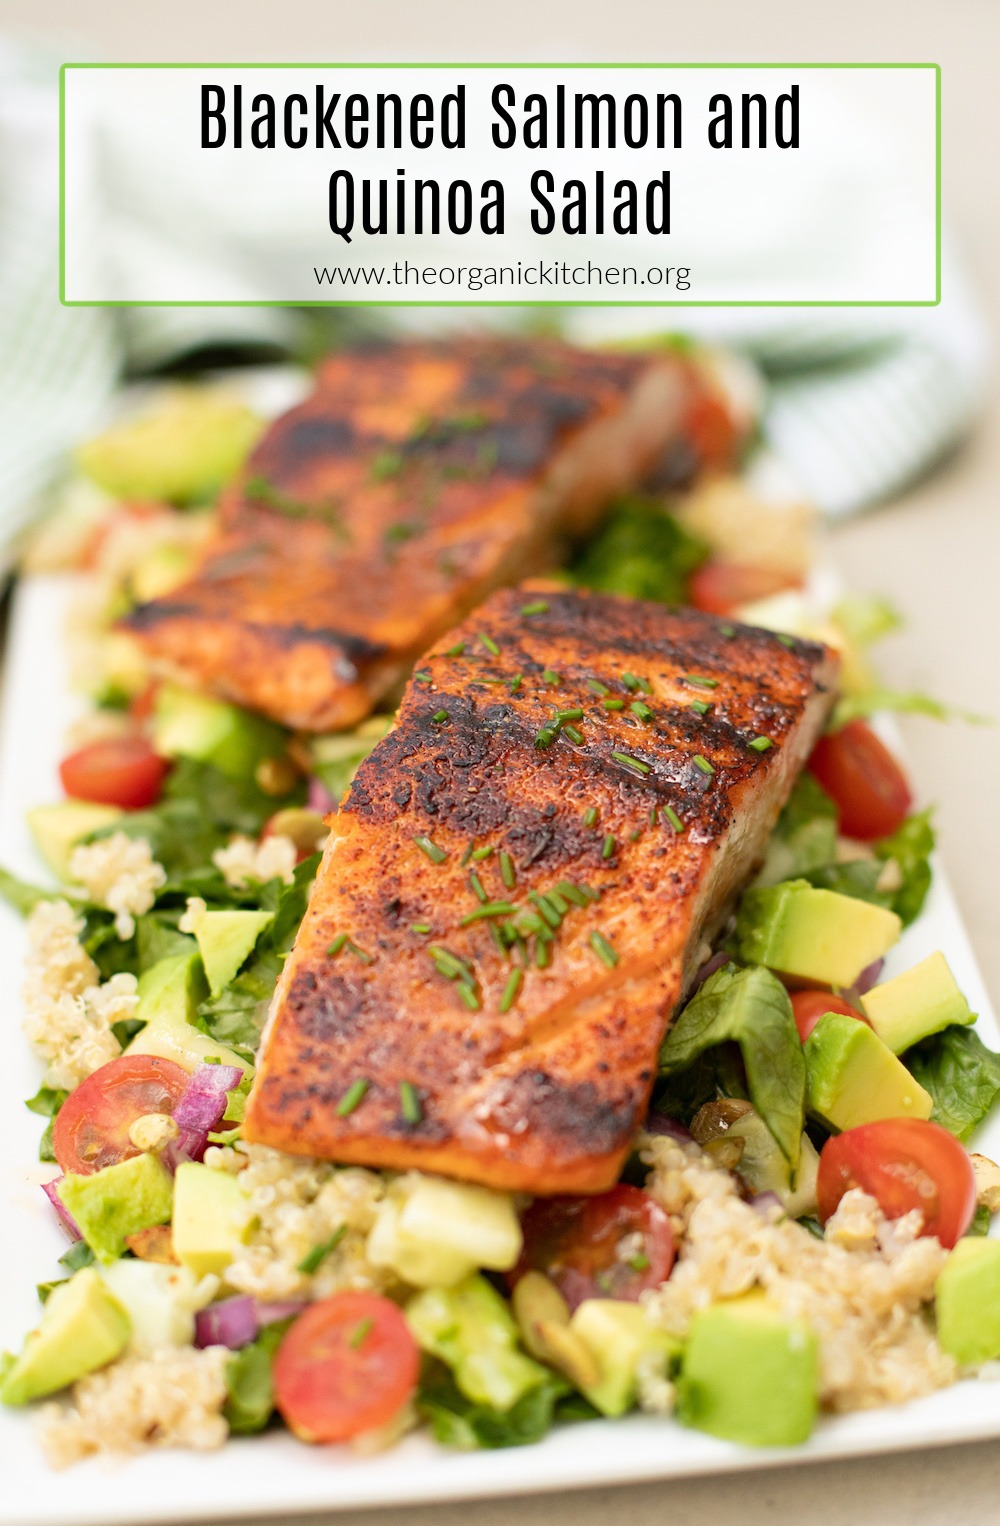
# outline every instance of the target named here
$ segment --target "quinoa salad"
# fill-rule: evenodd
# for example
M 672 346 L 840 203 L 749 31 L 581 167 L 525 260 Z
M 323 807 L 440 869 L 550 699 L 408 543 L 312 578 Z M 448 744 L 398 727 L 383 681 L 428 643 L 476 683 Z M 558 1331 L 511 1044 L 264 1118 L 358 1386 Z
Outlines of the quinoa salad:
M 1000 1057 L 987 1049 L 943 952 L 886 979 L 884 958 L 921 911 L 931 883 L 932 812 L 915 808 L 905 771 L 868 721 L 893 707 L 944 716 L 934 700 L 888 692 L 871 667 L 870 646 L 896 619 L 878 598 L 816 599 L 809 508 L 761 493 L 748 470 L 708 472 L 671 489 L 620 502 L 560 573 L 563 585 L 695 608 L 838 653 L 842 679 L 830 720 L 788 795 L 753 876 L 703 946 L 660 1047 L 649 1109 L 617 1184 L 604 1193 L 528 1195 L 413 1169 L 391 1170 L 295 1155 L 243 1138 L 244 1114 L 274 993 L 308 907 L 325 845 L 357 769 L 393 730 L 389 704 L 346 731 L 299 732 L 163 676 L 117 623 L 129 609 L 182 583 L 211 535 L 214 496 L 264 427 L 237 397 L 210 385 L 167 392 L 81 449 L 76 470 L 24 555 L 24 572 L 76 573 L 66 641 L 74 686 L 86 697 L 60 766 L 66 799 L 39 803 L 28 818 L 40 861 L 33 884 L 0 870 L 0 893 L 25 917 L 24 1036 L 38 1058 L 39 1159 L 52 1165 L 44 1192 L 67 1237 L 22 1348 L 0 1356 L 0 1403 L 33 1409 L 39 1443 L 56 1469 L 95 1455 L 175 1447 L 206 1451 L 283 1424 L 304 1442 L 378 1453 L 421 1426 L 445 1449 L 530 1445 L 556 1426 L 639 1412 L 753 1447 L 804 1443 L 822 1416 L 903 1403 L 990 1368 L 1000 1357 L 1000 1244 L 987 1233 L 1000 1204 L 1000 1167 L 975 1150 L 974 1134 L 1000 1095 Z M 542 936 L 601 892 L 576 880 L 534 901 Z M 469 875 L 508 872 L 488 842 L 469 842 Z M 472 989 L 461 957 L 443 950 L 437 970 L 459 995 Z M 346 932 L 328 955 L 360 965 L 372 956 Z M 364 1105 L 365 1078 L 342 1091 L 340 1117 Z M 650 692 L 639 674 L 624 698 L 640 718 Z M 402 1119 L 420 1122 L 421 1095 L 400 1087 Z M 525 978 L 513 930 L 510 1005 Z M 597 933 L 591 947 L 606 965 L 616 954 Z M 714 683 L 689 708 L 707 713 Z

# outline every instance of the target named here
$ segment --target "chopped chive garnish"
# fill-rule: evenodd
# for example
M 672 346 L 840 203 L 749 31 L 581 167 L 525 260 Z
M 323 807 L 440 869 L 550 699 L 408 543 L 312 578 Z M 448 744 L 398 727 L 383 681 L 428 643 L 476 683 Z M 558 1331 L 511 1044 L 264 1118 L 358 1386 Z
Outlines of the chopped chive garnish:
M 699 715 L 704 716 L 710 711 L 711 705 L 705 701 L 699 700 L 694 700 L 689 703 L 688 708 Z
M 500 998 L 499 1009 L 501 1013 L 506 1013 L 515 1005 L 523 979 L 523 973 L 521 969 L 515 968 L 508 978 Z
M 487 633 L 479 632 L 478 638 L 482 646 L 492 655 L 496 657 L 500 655 L 500 649 L 497 643 Z
M 758 736 L 749 742 L 750 749 L 760 752 L 768 750 L 773 744 L 772 739 L 764 736 Z
M 469 1010 L 476 1011 L 480 1010 L 481 1004 L 478 994 L 472 985 L 466 982 L 458 981 L 455 988 L 460 998 Z
M 647 1255 L 641 1251 L 631 1257 L 627 1264 L 634 1272 L 641 1272 L 647 1270 L 651 1264 Z
M 354 1349 L 359 1349 L 370 1332 L 373 1326 L 373 1321 L 371 1317 L 365 1317 L 358 1322 L 348 1338 L 348 1345 Z
M 298 1264 L 297 1269 L 300 1273 L 307 1275 L 314 1275 L 324 1260 L 337 1247 L 347 1230 L 347 1224 L 341 1224 L 328 1240 L 313 1247 L 302 1259 Z
M 681 833 L 684 829 L 684 825 L 682 820 L 672 806 L 668 805 L 663 807 L 662 814 L 676 832 Z
M 494 921 L 488 921 L 487 926 L 492 940 L 498 951 L 504 959 L 508 957 L 508 946 L 501 934 L 501 930 Z
M 326 952 L 329 957 L 336 957 L 341 952 L 348 941 L 348 936 L 345 932 L 337 935 L 327 948 Z
M 561 682 L 560 675 L 552 669 L 544 669 L 541 676 L 544 683 L 554 686 L 558 686 Z
M 626 688 L 631 692 L 635 692 L 639 687 L 639 680 L 633 673 L 626 671 L 621 674 L 621 679 Z
M 609 711 L 620 711 L 624 709 L 624 701 L 617 699 L 606 699 L 602 701 L 603 708 Z
M 468 845 L 464 852 L 460 861 L 460 867 L 465 868 L 473 857 L 474 849 L 474 839 Z
M 582 889 L 571 882 L 561 880 L 553 889 L 570 902 L 579 907 L 583 907 L 589 904 L 590 898 Z
M 488 894 L 479 877 L 475 872 L 471 872 L 469 877 L 471 887 L 481 903 L 487 902 L 489 898 Z
M 589 691 L 598 696 L 603 696 L 609 693 L 607 685 L 595 679 L 589 679 L 586 681 Z
M 684 676 L 684 681 L 689 684 L 696 687 L 708 689 L 716 689 L 719 685 L 719 681 L 702 675 L 689 673 Z
M 545 893 L 548 901 L 555 909 L 561 917 L 567 914 L 569 910 L 569 902 L 565 899 L 557 888 L 554 887 Z
M 561 916 L 554 906 L 550 903 L 545 895 L 537 892 L 529 893 L 529 899 L 535 906 L 546 922 L 553 930 L 557 930 L 561 923 Z
M 494 850 L 492 845 L 487 845 L 478 848 L 473 851 L 471 856 L 473 861 L 480 862 L 486 859 L 492 854 Z
M 586 885 L 578 887 L 585 894 L 589 901 L 594 902 L 598 902 L 601 897 L 601 891 Z
M 632 713 L 645 722 L 653 720 L 653 712 L 649 706 L 642 701 L 637 700 L 632 702 L 629 707 Z
M 537 968 L 542 969 L 547 968 L 551 961 L 551 950 L 549 944 L 539 940 L 536 944 L 535 955 L 535 963 Z
M 563 728 L 565 734 L 571 742 L 578 746 L 584 744 L 585 740 L 583 733 L 575 726 L 571 725 L 567 725 Z
M 415 681 L 423 683 L 428 683 L 432 682 L 432 676 L 429 670 L 416 670 L 413 675 Z
M 543 726 L 538 732 L 534 739 L 534 745 L 537 750 L 545 750 L 549 748 L 556 739 L 557 731 L 553 728 L 549 726 Z
M 401 1081 L 399 1085 L 399 1090 L 401 1110 L 404 1118 L 409 1124 L 418 1124 L 422 1119 L 423 1114 L 420 1097 L 417 1091 L 409 1081 Z
M 597 824 L 598 818 L 598 809 L 595 807 L 589 807 L 585 812 L 583 817 L 584 825 L 589 828 L 593 828 Z
M 776 639 L 787 648 L 792 649 L 794 648 L 794 640 L 791 636 L 781 633 L 776 633 Z
M 601 933 L 595 930 L 589 934 L 589 943 L 593 950 L 608 968 L 612 968 L 619 962 L 619 956 L 610 944 Z
M 480 920 L 512 915 L 516 912 L 517 908 L 512 903 L 505 901 L 491 901 L 485 900 L 482 904 L 464 917 L 459 925 L 463 927 Z
M 416 845 L 433 863 L 439 864 L 447 858 L 447 853 L 432 841 L 431 837 L 424 835 L 416 835 L 413 840 Z
M 440 945 L 431 945 L 426 951 L 432 960 L 438 972 L 453 980 L 469 981 L 473 976 L 470 969 L 462 960 Z
M 518 674 L 509 681 L 509 689 L 512 694 L 516 692 L 521 685 L 523 680 L 522 675 Z
M 370 1082 L 365 1078 L 359 1078 L 354 1081 L 341 1098 L 335 1110 L 338 1117 L 345 1117 L 354 1111 L 368 1090 Z
M 505 887 L 510 891 L 514 888 L 516 880 L 514 865 L 510 854 L 502 850 L 499 855 L 499 863 L 501 875 Z
M 630 755 L 619 752 L 613 751 L 611 755 L 614 760 L 636 773 L 647 775 L 652 771 L 651 765 Z
M 609 833 L 605 837 L 603 843 L 601 857 L 606 860 L 611 858 L 615 850 L 616 844 L 615 838 L 613 834 Z
M 582 708 L 578 707 L 557 710 L 554 719 L 561 725 L 570 722 L 582 719 L 584 715 Z
M 458 642 L 450 648 L 445 651 L 444 655 L 447 657 L 456 657 L 464 654 L 465 650 L 465 642 Z
M 538 600 L 521 607 L 520 612 L 521 616 L 529 616 L 548 612 L 549 608 L 548 602 L 544 600 Z
M 634 829 L 629 835 L 629 840 L 632 842 L 638 841 L 641 836 L 641 829 Z
M 728 624 L 724 624 L 719 627 L 720 633 L 725 639 L 731 639 L 735 637 L 736 633 L 735 627 Z
M 648 816 L 648 824 L 650 828 L 655 827 L 656 823 L 656 810 L 655 806 L 650 808 Z
M 425 922 L 417 923 L 411 925 L 411 930 L 415 933 L 423 935 L 430 934 L 432 930 L 430 924 Z
M 432 717 L 433 723 L 441 724 L 449 720 L 449 712 L 443 709 L 439 709 Z
M 700 771 L 706 775 L 713 775 L 715 772 L 715 767 L 703 755 L 695 754 L 692 760 L 695 765 Z

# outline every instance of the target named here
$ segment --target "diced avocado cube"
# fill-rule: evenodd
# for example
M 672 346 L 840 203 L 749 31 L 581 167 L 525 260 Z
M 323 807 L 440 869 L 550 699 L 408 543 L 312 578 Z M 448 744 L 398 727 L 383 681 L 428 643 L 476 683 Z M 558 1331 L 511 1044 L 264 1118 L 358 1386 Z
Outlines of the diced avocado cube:
M 126 1237 L 151 1226 L 169 1222 L 171 1214 L 173 1183 L 169 1173 L 156 1155 L 145 1152 L 86 1176 L 68 1172 L 57 1186 L 58 1195 L 77 1224 L 83 1237 L 99 1261 L 109 1263 L 123 1254 L 126 1248 Z
M 189 547 L 177 544 L 163 544 L 148 553 L 132 570 L 129 580 L 131 594 L 139 602 L 145 602 L 165 595 L 184 581 L 192 569 L 194 562 L 193 550 Z
M 792 1446 L 808 1439 L 816 1420 L 819 1377 L 817 1340 L 806 1323 L 782 1317 L 759 1293 L 751 1295 L 713 1305 L 695 1314 L 684 1351 L 677 1389 L 677 1415 L 684 1424 L 728 1440 L 752 1446 Z
M 178 389 L 139 417 L 116 424 L 78 448 L 78 466 L 89 479 L 114 496 L 182 503 L 207 500 L 239 468 L 262 428 L 261 419 L 243 404 L 202 390 Z
M 157 692 L 153 721 L 153 740 L 156 751 L 163 757 L 184 756 L 212 764 L 229 777 L 240 780 L 252 779 L 259 764 L 265 759 L 283 754 L 286 749 L 286 734 L 276 725 L 235 706 L 172 684 L 163 684 Z
M 547 1369 L 517 1350 L 518 1330 L 503 1298 L 481 1275 L 473 1274 L 453 1288 L 428 1288 L 413 1297 L 405 1308 L 406 1319 L 421 1349 L 432 1354 L 451 1367 L 457 1387 L 471 1400 L 505 1411 L 546 1378 Z
M 197 920 L 194 931 L 203 962 L 211 994 L 216 996 L 232 980 L 253 949 L 259 936 L 273 920 L 273 914 L 265 911 L 245 910 L 205 910 Z
M 900 975 L 874 987 L 860 998 L 862 1008 L 874 1031 L 895 1054 L 900 1054 L 922 1039 L 936 1033 L 953 1024 L 970 1024 L 975 1018 L 949 967 L 944 955 L 938 950 Z
M 935 1307 L 938 1344 L 962 1365 L 972 1365 L 1000 1358 L 1000 1240 L 965 1236 L 950 1252 L 937 1280 L 935 1292 Z
M 899 938 L 902 924 L 899 917 L 881 907 L 828 890 L 812 888 L 807 881 L 787 881 L 777 885 L 749 890 L 743 897 L 737 923 L 738 956 L 748 963 L 761 964 L 783 974 L 842 988 L 850 987 L 862 970 L 885 954 Z
M 803 1051 L 807 1069 L 807 1106 L 814 1115 L 840 1131 L 883 1119 L 909 1117 L 927 1120 L 932 1113 L 933 1099 L 866 1023 L 837 1012 L 823 1014 L 805 1043 Z
M 496 1270 L 508 1270 L 517 1262 L 523 1243 L 521 1226 L 510 1194 L 483 1187 L 413 1173 L 400 1210 L 399 1232 L 409 1238 L 439 1244 L 466 1258 L 471 1265 Z
M 236 1177 L 199 1163 L 185 1162 L 178 1166 L 175 1176 L 172 1233 L 174 1251 L 180 1263 L 198 1276 L 223 1273 L 245 1240 L 253 1220 L 252 1208 Z
M 671 1359 L 680 1352 L 680 1344 L 665 1332 L 656 1328 L 643 1307 L 637 1303 L 604 1299 L 587 1299 L 577 1307 L 570 1321 L 570 1329 L 579 1336 L 595 1358 L 600 1374 L 599 1383 L 584 1387 L 583 1393 L 596 1408 L 609 1417 L 621 1415 L 634 1405 L 636 1394 L 638 1366 L 641 1358 L 648 1357 L 665 1376 Z
M 36 845 L 44 860 L 61 881 L 69 881 L 69 862 L 74 848 L 87 837 L 120 819 L 122 812 L 117 807 L 68 799 L 54 804 L 35 807 L 27 812 L 28 825 Z
M 40 1326 L 28 1335 L 22 1353 L 7 1366 L 0 1381 L 0 1402 L 9 1405 L 22 1405 L 55 1392 L 113 1361 L 124 1349 L 130 1338 L 130 1320 L 125 1310 L 94 1267 L 86 1267 L 52 1291 L 46 1303 Z
M 153 1055 L 168 1059 L 191 1071 L 207 1061 L 216 1060 L 225 1064 L 238 1066 L 247 1073 L 252 1073 L 252 1068 L 246 1060 L 193 1025 L 199 1003 L 208 995 L 208 989 L 199 952 L 194 951 L 160 959 L 139 977 L 136 1016 L 146 1024 L 128 1046 L 128 1052 Z

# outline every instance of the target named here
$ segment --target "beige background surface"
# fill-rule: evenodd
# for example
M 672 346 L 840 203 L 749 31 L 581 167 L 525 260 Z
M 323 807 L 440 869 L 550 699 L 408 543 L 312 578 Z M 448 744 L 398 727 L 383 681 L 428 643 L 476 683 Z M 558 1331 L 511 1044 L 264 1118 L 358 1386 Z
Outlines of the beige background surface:
M 995 64 L 1000 53 L 1000 6 L 993 0 L 752 0 L 643 0 L 475 3 L 393 0 L 243 0 L 238 6 L 217 0 L 170 0 L 160 5 L 115 0 L 0 0 L 0 24 L 66 42 L 65 56 L 73 56 L 73 38 L 92 56 L 136 60 L 402 59 L 934 61 L 943 65 L 945 201 L 986 304 L 994 334 L 1000 336 L 1000 209 L 996 167 L 1000 116 Z M 1000 395 L 996 390 L 975 437 L 931 478 L 904 497 L 834 532 L 831 549 L 853 585 L 887 593 L 908 617 L 908 628 L 883 649 L 886 679 L 900 686 L 923 686 L 955 703 L 1000 716 Z M 612 1517 L 634 1526 L 670 1519 L 672 1526 L 789 1521 L 830 1525 L 875 1521 L 885 1526 L 982 1523 L 1000 1518 L 1000 1444 L 985 1444 L 911 1456 L 781 1470 L 751 1476 L 391 1512 L 401 1526 L 535 1526 L 602 1526 Z M 1000 1004 L 1000 945 L 997 914 L 1000 849 L 1000 730 L 914 721 L 904 726 L 920 794 L 938 805 L 942 850 L 996 1004 Z M 374 1515 L 336 1516 L 341 1526 L 359 1526 Z

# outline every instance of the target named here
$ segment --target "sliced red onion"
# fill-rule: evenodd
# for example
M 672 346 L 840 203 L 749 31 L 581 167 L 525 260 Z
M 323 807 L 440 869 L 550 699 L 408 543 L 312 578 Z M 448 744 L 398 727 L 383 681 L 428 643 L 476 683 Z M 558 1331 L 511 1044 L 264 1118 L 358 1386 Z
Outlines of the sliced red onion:
M 222 1345 L 236 1351 L 256 1339 L 259 1328 L 257 1312 L 253 1298 L 248 1295 L 238 1295 L 210 1305 L 196 1314 L 194 1345 L 199 1348 L 215 1345 Z
M 324 816 L 336 810 L 337 806 L 337 801 L 327 788 L 321 779 L 316 776 L 310 776 L 306 804 L 307 809 L 314 811 Z
M 60 1176 L 42 1184 L 42 1189 L 54 1209 L 62 1227 L 73 1241 L 80 1241 L 83 1237 L 81 1231 L 59 1195 L 57 1188 L 64 1178 Z
M 749 1203 L 752 1208 L 764 1217 L 770 1217 L 775 1206 L 784 1214 L 784 1205 L 778 1195 L 772 1191 L 767 1191 L 755 1195 L 749 1198 Z
M 851 989 L 851 995 L 861 996 L 867 993 L 879 980 L 884 964 L 884 959 L 880 958 L 865 968 L 857 977 Z
M 308 1301 L 301 1299 L 290 1299 L 281 1301 L 265 1302 L 257 1302 L 255 1306 L 258 1323 L 260 1328 L 297 1316 L 308 1306 Z
M 178 1136 L 163 1151 L 161 1157 L 168 1169 L 173 1170 L 183 1161 L 202 1161 L 208 1144 L 208 1135 L 219 1127 L 226 1110 L 228 1092 L 238 1086 L 243 1076 L 242 1070 L 234 1065 L 199 1065 L 171 1115 L 179 1130 Z
M 694 977 L 688 993 L 689 999 L 695 993 L 706 980 L 720 968 L 731 960 L 732 956 L 723 950 L 714 954 L 699 968 Z
M 666 1114 L 651 1112 L 647 1118 L 645 1126 L 646 1132 L 653 1135 L 668 1137 L 680 1143 L 689 1143 L 693 1141 L 693 1137 L 689 1130 L 676 1119 Z

